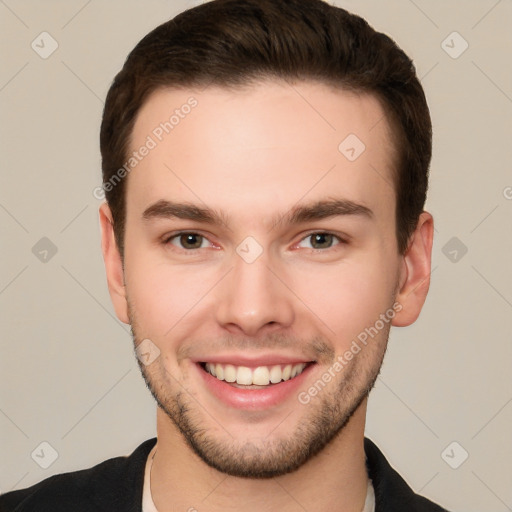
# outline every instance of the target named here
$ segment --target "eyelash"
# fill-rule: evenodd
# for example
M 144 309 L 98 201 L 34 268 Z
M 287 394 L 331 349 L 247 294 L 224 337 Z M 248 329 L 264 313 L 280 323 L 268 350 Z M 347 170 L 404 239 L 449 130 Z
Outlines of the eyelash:
M 315 253 L 324 252 L 328 251 L 329 249 L 333 249 L 339 245 L 345 245 L 349 242 L 346 239 L 334 233 L 327 231 L 313 231 L 304 236 L 295 246 L 296 246 L 305 240 L 316 235 L 330 235 L 339 242 L 338 243 L 329 247 L 322 249 L 311 248 L 310 250 Z M 192 231 L 182 231 L 170 235 L 166 237 L 163 241 L 163 245 L 167 245 L 171 244 L 171 241 L 184 235 L 195 235 L 207 240 L 209 239 L 200 233 Z M 178 249 L 187 253 L 192 253 L 196 251 L 202 247 L 194 249 L 186 249 L 182 247 L 175 247 Z

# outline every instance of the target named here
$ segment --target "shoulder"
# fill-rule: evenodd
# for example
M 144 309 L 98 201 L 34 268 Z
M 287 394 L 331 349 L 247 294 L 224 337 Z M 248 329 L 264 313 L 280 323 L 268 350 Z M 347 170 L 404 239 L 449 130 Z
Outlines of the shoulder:
M 142 492 L 145 464 L 148 454 L 156 442 L 156 437 L 139 445 L 131 455 L 109 459 L 93 467 L 73 472 L 54 475 L 30 487 L 0 495 L 0 512 L 50 512 L 71 511 L 75 512 L 112 511 L 140 511 L 142 500 Z
M 412 490 L 401 476 L 393 469 L 377 446 L 370 439 L 365 438 L 364 443 L 367 460 L 367 467 L 369 476 L 372 481 L 374 488 L 376 505 L 376 509 L 383 512 L 401 510 L 406 510 L 409 512 L 447 512 L 445 509 L 424 497 L 417 494 Z

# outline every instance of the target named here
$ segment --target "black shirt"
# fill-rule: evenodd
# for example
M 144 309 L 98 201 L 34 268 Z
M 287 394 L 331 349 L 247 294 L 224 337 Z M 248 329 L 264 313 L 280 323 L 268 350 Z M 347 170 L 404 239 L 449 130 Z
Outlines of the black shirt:
M 157 441 L 155 437 L 142 443 L 130 456 L 111 458 L 89 469 L 54 475 L 28 488 L 10 492 L 0 496 L 0 512 L 141 512 L 145 466 L 149 453 Z M 402 478 L 389 464 L 382 453 L 372 441 L 365 437 L 364 444 L 367 461 L 368 474 L 374 486 L 376 506 L 375 512 L 446 512 L 446 510 L 425 498 L 415 494 Z

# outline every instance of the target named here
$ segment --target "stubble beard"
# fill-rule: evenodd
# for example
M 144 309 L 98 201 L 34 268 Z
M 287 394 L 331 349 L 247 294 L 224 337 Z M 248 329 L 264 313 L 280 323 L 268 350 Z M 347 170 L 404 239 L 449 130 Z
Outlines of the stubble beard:
M 297 399 L 297 407 L 309 411 L 297 424 L 293 432 L 287 433 L 286 437 L 270 437 L 237 441 L 229 438 L 224 427 L 219 422 L 218 429 L 207 428 L 208 423 L 214 420 L 163 366 L 160 357 L 148 367 L 137 358 L 144 381 L 160 408 L 175 425 L 190 448 L 208 465 L 223 473 L 233 476 L 246 478 L 269 479 L 295 471 L 319 453 L 339 435 L 372 389 L 380 372 L 387 346 L 389 326 L 380 333 L 383 338 L 372 340 L 375 345 L 365 347 L 366 354 L 358 353 L 341 372 L 342 378 L 321 390 L 308 404 L 301 404 Z M 130 311 L 130 320 L 135 348 L 144 338 L 137 335 L 134 311 Z M 216 436 L 212 430 L 223 430 L 226 435 Z

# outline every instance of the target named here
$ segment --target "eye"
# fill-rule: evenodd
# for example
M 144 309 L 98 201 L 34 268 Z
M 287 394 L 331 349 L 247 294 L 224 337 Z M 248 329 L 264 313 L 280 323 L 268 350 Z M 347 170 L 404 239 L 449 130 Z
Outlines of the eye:
M 164 241 L 165 244 L 170 244 L 180 248 L 188 250 L 204 248 L 209 246 L 211 244 L 209 242 L 204 236 L 197 233 L 189 232 L 183 232 L 171 236 Z
M 343 242 L 341 238 L 331 233 L 323 232 L 315 232 L 317 233 L 312 233 L 307 236 L 299 242 L 298 247 L 304 247 L 311 248 L 317 250 L 328 249 Z

